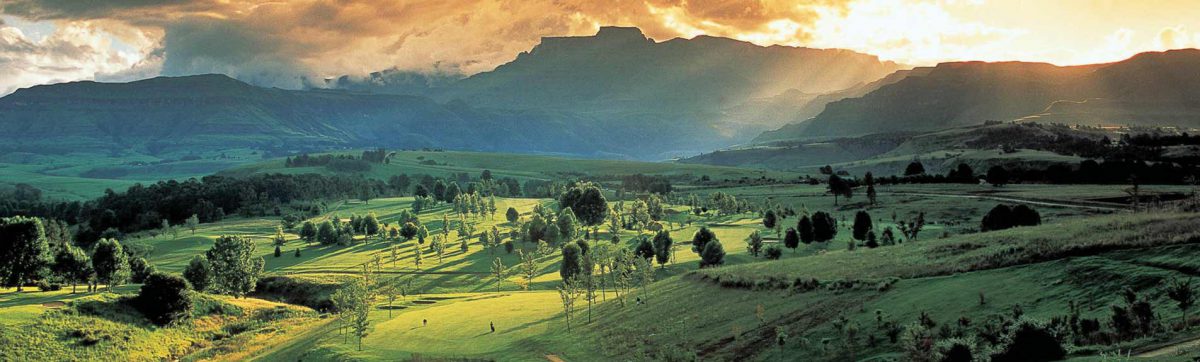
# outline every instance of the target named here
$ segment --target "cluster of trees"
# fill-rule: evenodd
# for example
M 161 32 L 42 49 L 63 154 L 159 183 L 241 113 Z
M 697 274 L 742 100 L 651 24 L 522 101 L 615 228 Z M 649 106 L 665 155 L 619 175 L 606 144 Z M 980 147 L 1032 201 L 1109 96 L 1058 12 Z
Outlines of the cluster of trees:
M 362 216 L 352 214 L 349 219 L 344 221 L 336 215 L 318 223 L 308 219 L 302 223 L 297 233 L 301 239 L 307 242 L 318 242 L 323 245 L 331 245 L 336 244 L 345 246 L 353 244 L 355 235 L 372 236 L 380 235 L 395 238 L 405 231 L 393 226 L 389 229 L 388 225 L 381 223 L 376 215 L 372 212 Z M 404 210 L 401 214 L 401 220 L 417 220 L 416 216 Z M 364 238 L 365 242 L 370 238 Z
M 622 189 L 626 191 L 637 192 L 643 192 L 660 194 L 668 194 L 672 192 L 672 186 L 670 180 L 664 176 L 635 174 L 621 177 Z
M 985 232 L 1005 229 L 1022 226 L 1035 226 L 1041 224 L 1041 216 L 1037 211 L 1025 205 L 1010 206 L 1002 204 L 999 204 L 992 209 L 981 219 L 980 230 Z
M 89 292 L 95 290 L 100 283 L 110 287 L 125 283 L 132 278 L 134 282 L 140 282 L 155 270 L 144 259 L 130 254 L 118 241 L 111 239 L 101 239 L 87 250 L 74 245 L 69 239 L 51 242 L 42 219 L 18 216 L 0 219 L 0 285 L 17 288 L 19 292 L 26 286 L 36 284 L 43 289 L 58 289 L 64 283 L 72 284 L 73 293 L 77 284 L 86 284 Z
M 1194 164 L 1171 162 L 1147 162 L 1143 160 L 1111 160 L 1100 162 L 1093 160 L 1085 160 L 1076 165 L 1061 163 L 1053 164 L 1043 168 L 992 166 L 983 174 L 975 174 L 970 165 L 960 164 L 945 175 L 918 174 L 901 177 L 894 176 L 879 179 L 881 183 L 897 184 L 902 183 L 976 183 L 981 179 L 995 186 L 1001 186 L 1011 183 L 1094 184 L 1128 184 L 1133 177 L 1143 183 L 1162 184 L 1187 184 L 1200 173 L 1200 169 Z
M 715 210 L 719 215 L 729 215 L 752 211 L 752 205 L 745 200 L 740 200 L 734 195 L 718 191 L 710 194 L 707 198 L 702 199 L 694 194 L 688 197 L 687 204 L 695 215 L 701 215 Z

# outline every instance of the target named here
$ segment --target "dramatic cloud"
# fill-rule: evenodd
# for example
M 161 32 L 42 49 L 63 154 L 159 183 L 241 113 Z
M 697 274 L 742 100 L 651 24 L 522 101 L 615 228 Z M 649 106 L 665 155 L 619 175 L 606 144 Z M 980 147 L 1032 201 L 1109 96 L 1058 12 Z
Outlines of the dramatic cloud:
M 1115 60 L 1138 51 L 1195 45 L 1183 26 L 1200 29 L 1200 12 L 1191 0 L 1163 0 L 1154 5 L 1106 0 L 1067 0 L 1038 3 L 1035 9 L 1018 1 L 959 0 L 336 0 L 0 0 L 0 15 L 26 23 L 2 25 L 19 31 L 29 24 L 52 24 L 60 35 L 6 37 L 23 41 L 6 41 L 6 62 L 19 57 L 26 66 L 1 70 L 10 79 L 21 77 L 20 85 L 70 79 L 116 79 L 161 74 L 224 73 L 262 85 L 296 88 L 324 77 L 365 74 L 385 69 L 474 73 L 490 70 L 532 47 L 544 36 L 592 35 L 601 25 L 637 26 L 655 40 L 704 35 L 729 37 L 759 44 L 845 48 L 879 55 L 883 58 L 920 66 L 948 60 L 1035 60 L 1068 64 Z M 34 57 L 45 61 L 61 50 L 63 59 L 92 59 L 96 64 L 55 63 L 42 66 L 73 68 L 59 72 L 31 66 Z M 54 46 L 63 42 L 85 43 L 92 57 Z M 78 39 L 68 40 L 71 29 L 89 29 Z M 1126 38 L 1106 39 L 1120 29 L 1127 29 Z
M 134 67 L 142 56 L 136 52 L 121 51 L 112 46 L 113 36 L 95 24 L 87 22 L 76 22 L 56 28 L 53 33 L 40 39 L 33 39 L 16 27 L 0 22 L 0 94 L 7 94 L 19 88 L 40 84 L 94 78 L 126 71 Z

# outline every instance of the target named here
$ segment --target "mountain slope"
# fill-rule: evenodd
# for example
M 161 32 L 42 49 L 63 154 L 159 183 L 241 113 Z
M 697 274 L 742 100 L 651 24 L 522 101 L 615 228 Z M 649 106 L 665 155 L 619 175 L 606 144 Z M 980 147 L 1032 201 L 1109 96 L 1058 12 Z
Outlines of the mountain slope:
M 794 124 L 763 136 L 761 140 L 862 135 L 872 133 L 903 131 L 928 131 L 983 123 L 987 120 L 1007 121 L 1021 119 L 1036 119 L 1066 123 L 1200 126 L 1200 54 L 1200 50 L 1190 49 L 1153 53 L 1145 53 L 1118 63 L 1064 67 L 1047 64 L 1015 62 L 993 63 L 974 62 L 938 64 L 923 75 L 914 75 L 861 96 L 830 103 L 823 112 L 802 127 Z
M 363 94 L 322 91 L 295 91 L 255 87 L 218 74 L 171 78 L 164 77 L 123 84 L 79 82 L 24 89 L 0 99 L 0 148 L 35 152 L 134 148 L 147 153 L 220 149 L 237 147 L 290 150 L 353 146 L 436 147 L 533 152 L 590 153 L 608 149 L 583 136 L 597 131 L 590 123 L 568 114 L 530 111 L 502 111 L 478 109 L 458 103 L 440 104 L 425 97 Z

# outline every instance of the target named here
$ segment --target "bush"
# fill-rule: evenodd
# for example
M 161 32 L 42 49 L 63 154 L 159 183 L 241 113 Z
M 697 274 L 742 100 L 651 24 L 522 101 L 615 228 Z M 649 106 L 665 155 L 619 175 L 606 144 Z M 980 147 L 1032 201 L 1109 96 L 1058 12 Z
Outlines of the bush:
M 701 268 L 705 267 L 722 265 L 724 261 L 725 252 L 721 243 L 719 240 L 714 239 L 706 243 L 702 252 L 701 253 L 701 259 L 700 264 Z
M 936 344 L 935 349 L 939 361 L 944 362 L 972 362 L 974 355 L 971 343 L 966 340 L 959 338 L 953 338 L 940 341 Z
M 62 285 L 59 283 L 51 283 L 44 280 L 40 280 L 36 282 L 36 286 L 39 290 L 43 292 L 52 291 L 58 291 L 62 289 Z
M 765 254 L 766 258 L 772 260 L 776 260 L 780 259 L 782 255 L 782 251 L 780 247 L 776 246 L 771 246 L 766 249 Z
M 134 300 L 135 307 L 153 323 L 160 326 L 164 326 L 185 318 L 191 313 L 193 304 L 191 299 L 190 288 L 187 281 L 178 276 L 156 272 L 146 277 L 138 295 Z
M 1032 362 L 1061 360 L 1065 357 L 1066 353 L 1061 343 L 1049 330 L 1045 325 L 1039 322 L 1027 319 L 1022 319 L 1007 337 L 1002 351 L 998 354 L 993 355 L 992 362 L 1011 362 L 1025 361 Z

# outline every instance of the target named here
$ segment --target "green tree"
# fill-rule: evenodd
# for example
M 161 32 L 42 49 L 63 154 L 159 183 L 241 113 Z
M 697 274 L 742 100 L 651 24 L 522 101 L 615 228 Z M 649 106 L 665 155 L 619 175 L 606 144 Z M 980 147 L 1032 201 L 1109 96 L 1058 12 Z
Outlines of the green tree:
M 198 217 L 195 213 L 185 220 L 186 227 L 190 230 L 192 235 L 195 235 L 195 232 L 200 222 Z
M 164 326 L 186 318 L 191 314 L 193 304 L 187 281 L 178 276 L 156 272 L 146 277 L 138 295 L 134 299 L 133 303 L 141 313 L 156 325 Z
M 692 243 L 692 250 L 698 254 L 701 254 L 708 242 L 717 241 L 716 235 L 706 226 L 702 226 L 693 236 Z
M 798 222 L 797 229 L 801 243 L 810 244 L 815 241 L 816 241 L 814 224 L 808 215 L 803 215 Z
M 660 265 L 660 267 L 665 267 L 666 262 L 670 261 L 673 250 L 673 241 L 668 230 L 660 230 L 655 236 L 653 240 L 654 252 L 656 260 Z
M 785 234 L 784 238 L 783 243 L 785 247 L 793 249 L 794 254 L 800 243 L 800 239 L 799 234 L 796 229 L 792 228 L 788 228 Z M 811 221 L 810 226 L 811 228 Z
M 299 236 L 307 242 L 311 242 L 316 240 L 318 233 L 317 226 L 310 220 L 305 220 L 302 225 L 300 231 Z
M 419 231 L 417 225 L 411 222 L 405 222 L 400 229 L 400 236 L 404 238 L 406 241 L 411 240 L 416 236 Z
M 525 284 L 525 288 L 526 290 L 530 289 L 532 285 L 532 281 L 536 276 L 538 268 L 534 253 L 526 253 L 522 250 L 518 250 L 518 255 L 521 261 L 521 271 L 526 279 Z
M 1189 325 L 1189 321 L 1186 313 L 1195 302 L 1195 295 L 1194 290 L 1191 285 L 1191 278 L 1184 281 L 1178 280 L 1172 280 L 1168 285 L 1167 290 L 1167 294 L 1169 298 L 1176 302 L 1177 306 L 1182 311 L 1183 328 L 1187 329 Z
M 498 257 L 493 260 L 491 268 L 491 272 L 495 279 L 496 283 L 496 288 L 497 294 L 500 290 L 500 285 L 503 279 L 503 275 L 505 270 L 502 260 Z
M 774 229 L 777 223 L 778 218 L 774 210 L 767 210 L 763 218 L 762 223 L 767 229 Z
M 701 255 L 700 267 L 709 267 L 722 265 L 724 261 L 725 252 L 722 245 L 719 240 L 714 239 L 710 242 L 705 244 Z
M 580 226 L 573 211 L 570 207 L 565 207 L 559 214 L 557 220 L 557 224 L 561 240 L 573 240 L 577 238 Z
M 812 221 L 813 223 L 813 232 L 814 240 L 818 242 L 826 242 L 835 238 L 837 234 L 837 220 L 831 215 L 824 212 L 818 212 L 813 215 Z
M 369 317 L 371 305 L 375 298 L 375 294 L 368 276 L 364 275 L 345 285 L 332 294 L 330 298 L 338 312 L 349 324 L 357 338 L 359 351 L 362 351 L 362 339 L 366 334 L 370 321 Z
M 848 199 L 852 197 L 853 193 L 853 189 L 851 184 L 837 175 L 830 175 L 827 183 L 829 192 L 835 197 L 835 205 L 838 205 L 838 197 L 843 196 Z
M 118 241 L 111 239 L 101 239 L 96 245 L 92 257 L 92 266 L 96 274 L 97 282 L 105 284 L 108 290 L 111 291 L 113 285 L 118 285 L 127 281 L 130 275 L 130 268 L 127 255 L 124 251 L 122 246 Z
M 15 286 L 18 292 L 22 290 L 22 286 L 28 282 L 40 278 L 52 262 L 52 258 L 44 227 L 40 219 L 19 216 L 0 219 L 0 278 L 3 285 L 9 287 Z
M 59 249 L 54 258 L 53 272 L 65 281 L 71 284 L 72 288 L 72 294 L 76 293 L 76 286 L 80 283 L 85 283 L 89 280 L 93 273 L 88 256 L 79 248 L 69 244 Z
M 328 220 L 322 222 L 318 228 L 317 237 L 317 241 L 323 245 L 331 245 L 337 243 L 339 234 L 339 232 L 332 221 Z
M 573 279 L 565 279 L 557 289 L 561 299 L 564 311 L 564 316 L 566 321 L 568 334 L 571 330 L 570 320 L 571 321 L 576 299 L 578 298 L 579 292 L 579 282 Z
M 578 245 L 574 243 L 566 243 L 562 248 L 561 254 L 563 258 L 560 269 L 560 275 L 564 281 L 572 278 L 579 274 L 581 270 L 580 264 L 581 262 L 582 251 Z
M 363 232 L 364 234 L 369 236 L 378 234 L 380 231 L 380 224 L 378 218 L 374 212 L 369 213 L 361 220 Z
M 655 250 L 651 240 L 643 235 L 644 236 L 639 236 L 639 241 L 636 247 L 635 251 L 635 255 L 641 259 L 650 260 L 655 257 Z
M 559 198 L 559 205 L 563 208 L 571 208 L 575 216 L 583 225 L 590 226 L 598 225 L 604 221 L 606 217 L 608 208 L 607 201 L 597 184 L 581 181 L 576 183 L 566 190 Z
M 747 252 L 754 257 L 758 257 L 762 250 L 763 246 L 763 239 L 759 232 L 756 230 L 750 233 L 746 239 L 747 247 Z
M 515 208 L 511 207 L 509 207 L 506 212 L 506 219 L 507 219 L 509 223 L 515 223 L 519 218 L 519 213 Z
M 238 236 L 221 236 L 216 239 L 212 248 L 206 252 L 206 257 L 209 261 L 213 271 L 213 282 L 212 286 L 216 291 L 238 297 L 243 297 L 254 290 L 257 281 L 263 270 L 265 261 L 255 253 L 255 246 L 252 240 L 246 237 Z
M 198 292 L 204 292 L 210 287 L 213 279 L 213 273 L 211 265 L 208 260 L 204 255 L 195 255 L 191 260 L 183 272 L 183 276 L 192 286 Z
M 870 215 L 865 211 L 858 211 L 855 216 L 854 224 L 852 229 L 853 233 L 853 238 L 857 240 L 865 240 L 867 236 L 867 233 L 873 229 L 873 224 Z

